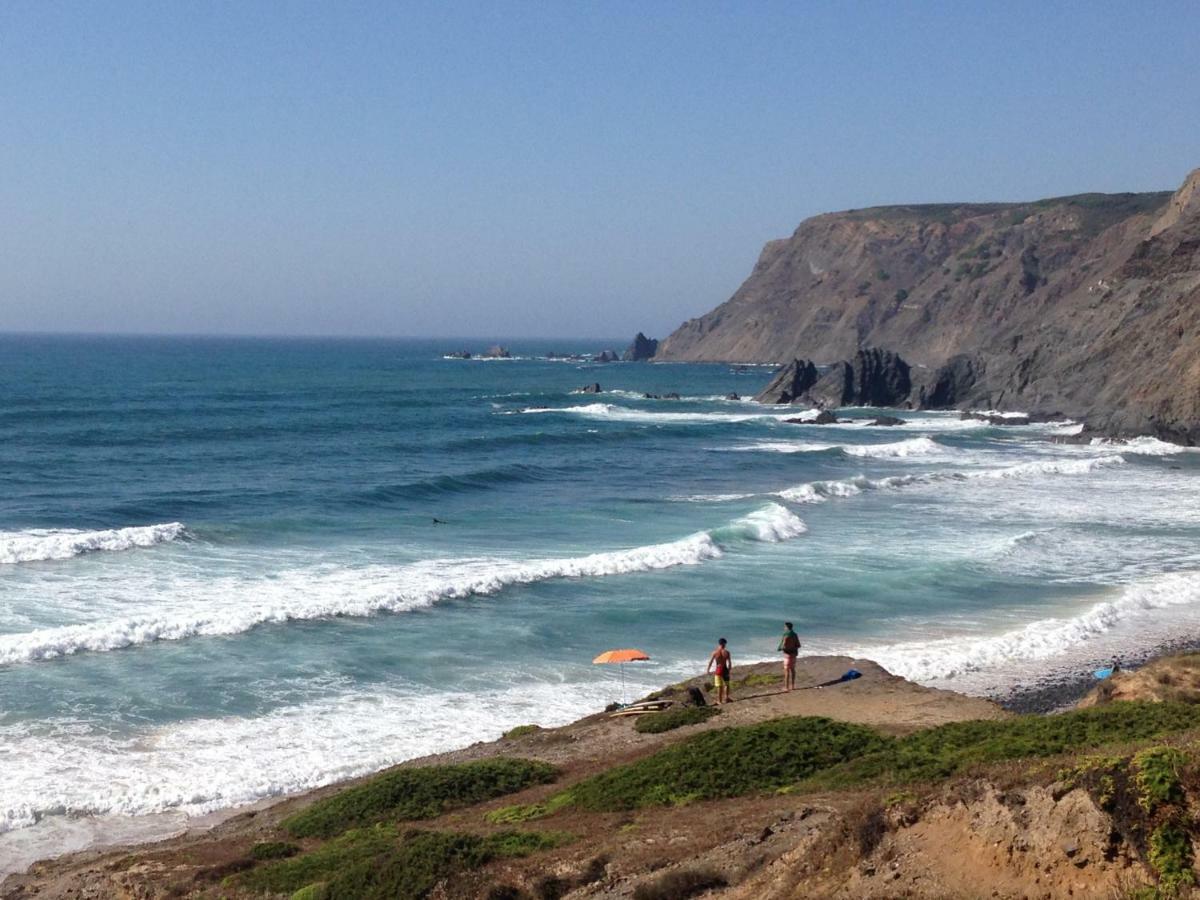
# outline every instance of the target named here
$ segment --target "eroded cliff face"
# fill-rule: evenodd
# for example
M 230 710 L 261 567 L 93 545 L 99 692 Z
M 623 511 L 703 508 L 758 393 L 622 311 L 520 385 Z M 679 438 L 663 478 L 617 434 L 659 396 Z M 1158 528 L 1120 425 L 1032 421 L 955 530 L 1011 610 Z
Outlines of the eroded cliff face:
M 889 207 L 821 215 L 805 221 L 790 238 L 767 244 L 749 278 L 728 301 L 703 317 L 688 321 L 661 343 L 655 359 L 764 362 L 809 358 L 826 363 L 848 358 L 867 345 L 896 351 L 916 367 L 935 367 L 962 353 L 976 360 L 985 374 L 966 403 L 1082 416 L 1095 426 L 1121 433 L 1153 433 L 1191 442 L 1200 442 L 1200 172 L 1196 170 L 1176 193 L 1085 195 L 1020 204 L 977 204 Z

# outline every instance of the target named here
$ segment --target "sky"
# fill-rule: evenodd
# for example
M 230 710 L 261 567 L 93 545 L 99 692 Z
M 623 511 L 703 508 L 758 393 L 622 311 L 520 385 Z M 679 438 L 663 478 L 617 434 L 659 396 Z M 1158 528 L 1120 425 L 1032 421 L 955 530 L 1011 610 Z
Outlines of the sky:
M 1200 161 L 1200 3 L 1194 2 L 666 2 L 211 2 L 84 3 L 8 0 L 0 5 L 0 331 L 499 337 L 661 336 L 726 299 L 748 274 L 763 244 L 819 212 L 901 202 L 1020 200 L 1083 192 L 1173 190 Z

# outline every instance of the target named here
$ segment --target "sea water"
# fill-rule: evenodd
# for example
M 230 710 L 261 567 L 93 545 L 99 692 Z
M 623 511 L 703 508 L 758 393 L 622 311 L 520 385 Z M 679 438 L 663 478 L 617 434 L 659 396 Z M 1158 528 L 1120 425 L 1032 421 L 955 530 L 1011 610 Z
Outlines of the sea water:
M 1200 454 L 1157 441 L 1061 443 L 1078 425 L 997 426 L 947 413 L 904 413 L 900 427 L 868 426 L 876 410 L 844 410 L 849 423 L 820 426 L 786 421 L 812 412 L 745 401 L 769 380 L 771 368 L 682 364 L 599 364 L 544 359 L 548 351 L 596 351 L 616 342 L 511 340 L 515 360 L 443 359 L 463 342 L 0 337 L 0 859 L 56 852 L 93 841 L 92 821 L 119 835 L 167 815 L 171 822 L 372 771 L 407 758 L 495 737 L 518 723 L 561 724 L 621 697 L 620 671 L 590 664 L 603 649 L 638 647 L 652 660 L 624 667 L 627 696 L 700 671 L 717 636 L 728 637 L 735 662 L 772 658 L 785 618 L 795 622 L 807 652 L 871 656 L 895 672 L 926 683 L 985 695 L 1200 632 Z M 602 395 L 575 393 L 598 380 Z

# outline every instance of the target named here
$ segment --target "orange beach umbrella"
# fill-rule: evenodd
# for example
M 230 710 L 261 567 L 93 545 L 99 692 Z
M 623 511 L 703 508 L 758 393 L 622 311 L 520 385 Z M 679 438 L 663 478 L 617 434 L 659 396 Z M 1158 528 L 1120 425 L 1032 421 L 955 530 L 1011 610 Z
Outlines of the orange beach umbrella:
M 599 664 L 622 663 L 634 661 L 645 661 L 651 658 L 642 651 L 635 649 L 615 649 L 603 652 L 593 660 L 593 664 Z
M 624 662 L 645 661 L 651 658 L 642 651 L 635 649 L 615 649 L 604 652 L 594 658 L 593 664 L 607 664 L 616 663 L 620 664 L 622 691 L 622 706 L 625 701 Z

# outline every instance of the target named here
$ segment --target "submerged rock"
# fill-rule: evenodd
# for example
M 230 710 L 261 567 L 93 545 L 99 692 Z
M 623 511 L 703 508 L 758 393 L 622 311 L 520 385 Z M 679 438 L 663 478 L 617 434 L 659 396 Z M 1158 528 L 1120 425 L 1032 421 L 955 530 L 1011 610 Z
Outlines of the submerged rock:
M 866 423 L 868 427 L 872 426 L 889 427 L 907 424 L 907 421 L 898 417 L 887 415 L 877 417 L 870 422 Z
M 603 392 L 601 385 L 598 383 L 592 383 L 582 387 L 577 390 L 578 393 L 593 394 L 598 394 Z
M 486 350 L 482 355 L 487 358 L 511 358 L 511 353 L 509 349 L 500 345 L 493 345 Z

